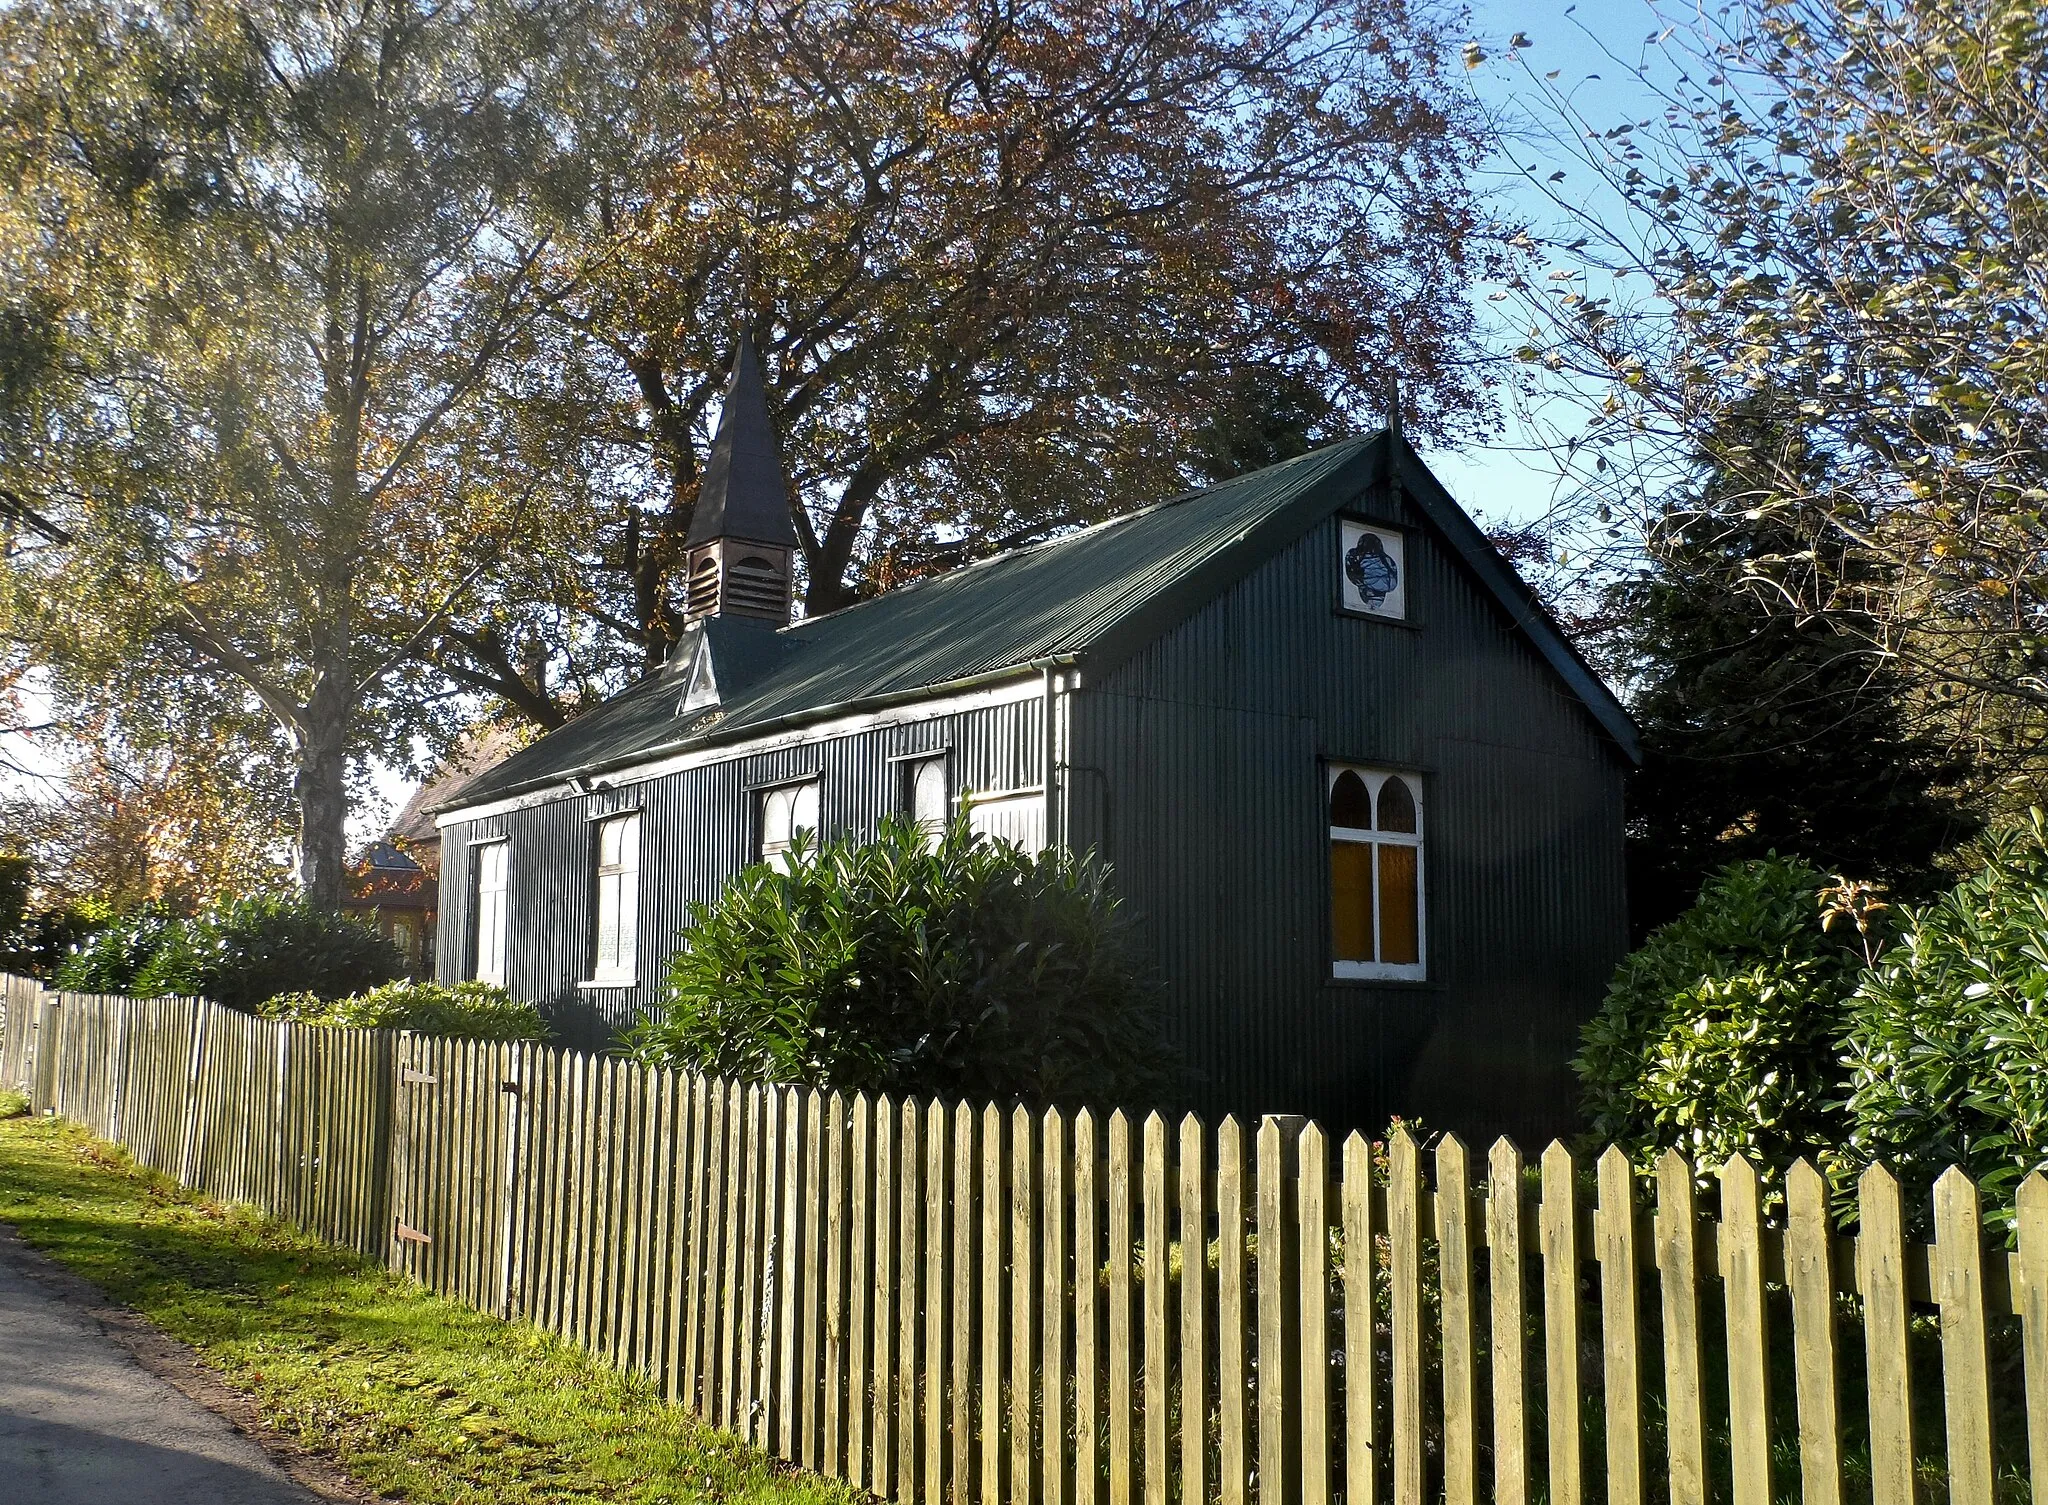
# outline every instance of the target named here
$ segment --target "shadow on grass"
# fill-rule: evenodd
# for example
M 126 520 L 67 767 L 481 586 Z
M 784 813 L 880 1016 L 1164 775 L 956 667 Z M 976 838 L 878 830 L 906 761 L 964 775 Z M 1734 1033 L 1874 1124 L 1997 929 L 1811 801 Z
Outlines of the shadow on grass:
M 781 1464 L 660 1401 L 646 1382 L 614 1372 L 525 1324 L 506 1324 L 435 1296 L 407 1280 L 248 1212 L 199 1201 L 73 1128 L 42 1118 L 0 1122 L 0 1220 L 17 1226 L 23 1239 L 196 1349 L 233 1385 L 256 1397 L 265 1424 L 336 1460 L 370 1489 L 422 1502 L 695 1501 L 852 1502 L 855 1492 Z

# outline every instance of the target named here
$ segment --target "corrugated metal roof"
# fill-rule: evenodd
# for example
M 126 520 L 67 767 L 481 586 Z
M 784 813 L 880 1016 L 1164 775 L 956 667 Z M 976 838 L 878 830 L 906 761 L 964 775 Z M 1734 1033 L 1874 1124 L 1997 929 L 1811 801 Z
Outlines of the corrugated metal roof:
M 1385 434 L 1346 440 L 1212 488 L 1195 491 L 1076 533 L 1004 554 L 789 627 L 776 636 L 789 650 L 737 687 L 720 670 L 721 706 L 715 717 L 678 714 L 694 644 L 679 648 L 667 667 L 463 787 L 454 805 L 467 806 L 512 795 L 579 773 L 593 773 L 695 746 L 727 742 L 835 713 L 908 699 L 1052 659 L 1128 652 L 1177 622 L 1299 536 L 1305 528 L 1383 472 Z M 1627 719 L 1482 535 L 1465 519 L 1465 531 L 1450 538 L 1461 554 L 1483 549 L 1486 580 L 1543 651 L 1626 748 L 1634 741 Z

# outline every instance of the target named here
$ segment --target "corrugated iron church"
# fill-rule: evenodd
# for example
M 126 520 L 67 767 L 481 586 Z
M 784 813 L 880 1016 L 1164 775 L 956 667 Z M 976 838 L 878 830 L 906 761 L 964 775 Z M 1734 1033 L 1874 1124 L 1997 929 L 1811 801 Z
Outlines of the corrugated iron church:
M 1395 431 L 1352 440 L 793 625 L 791 503 L 754 354 L 741 344 L 688 539 L 688 628 L 665 668 L 466 784 L 438 818 L 443 842 L 440 976 L 488 978 L 541 1005 L 570 1043 L 600 1043 L 655 999 L 693 900 L 710 900 L 740 867 L 775 856 L 799 831 L 868 832 L 892 810 L 934 820 L 963 806 L 976 827 L 1032 847 L 1057 841 L 1105 855 L 1167 987 L 1171 1027 L 1188 1066 L 1187 1104 L 1215 1111 L 1309 1113 L 1331 1125 L 1381 1127 L 1394 1112 L 1470 1132 L 1548 1133 L 1569 1120 L 1577 1033 L 1625 948 L 1622 782 L 1637 747 L 1631 721 L 1516 574 Z

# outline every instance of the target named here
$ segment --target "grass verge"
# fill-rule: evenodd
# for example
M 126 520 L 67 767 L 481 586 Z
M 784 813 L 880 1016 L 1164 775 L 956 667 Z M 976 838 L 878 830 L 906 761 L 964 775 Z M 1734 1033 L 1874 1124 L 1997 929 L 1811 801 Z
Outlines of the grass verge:
M 74 1128 L 46 1118 L 0 1121 L 0 1217 L 30 1243 L 192 1348 L 232 1386 L 254 1398 L 263 1421 L 379 1493 L 415 1502 L 629 1502 L 732 1501 L 851 1505 L 855 1492 L 776 1462 L 659 1400 L 647 1383 L 612 1371 L 530 1326 L 490 1319 L 256 1214 L 198 1199 Z

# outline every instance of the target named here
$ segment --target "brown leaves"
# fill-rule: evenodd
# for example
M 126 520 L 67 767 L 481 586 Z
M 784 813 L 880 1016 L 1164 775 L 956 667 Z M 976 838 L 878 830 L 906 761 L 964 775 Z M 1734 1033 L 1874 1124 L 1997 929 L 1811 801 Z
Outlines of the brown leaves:
M 1452 432 L 1480 413 L 1463 289 L 1491 255 L 1466 183 L 1480 150 L 1477 127 L 1448 77 L 1450 42 L 1428 19 L 1313 0 L 1271 4 L 1024 4 L 994 12 L 962 0 L 905 0 L 879 7 L 781 2 L 709 5 L 649 53 L 649 150 L 630 164 L 638 232 L 589 307 L 609 346 L 660 359 L 666 394 L 701 409 L 742 320 L 763 348 L 788 454 L 809 513 L 810 607 L 835 605 L 886 555 L 892 568 L 1129 504 L 1177 483 L 1176 458 L 1208 414 L 1218 382 L 1246 364 L 1274 363 L 1314 378 L 1346 407 L 1375 410 L 1387 367 L 1403 371 L 1421 433 Z M 654 452 L 672 473 L 693 475 L 705 437 L 700 423 L 680 448 L 671 435 Z

